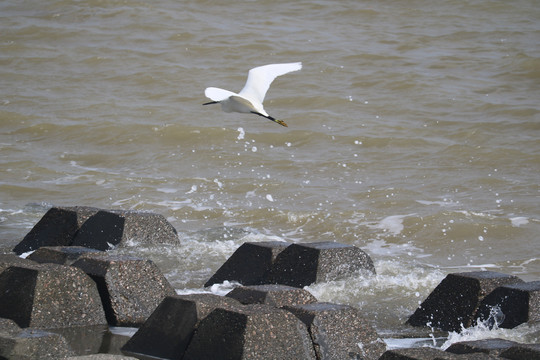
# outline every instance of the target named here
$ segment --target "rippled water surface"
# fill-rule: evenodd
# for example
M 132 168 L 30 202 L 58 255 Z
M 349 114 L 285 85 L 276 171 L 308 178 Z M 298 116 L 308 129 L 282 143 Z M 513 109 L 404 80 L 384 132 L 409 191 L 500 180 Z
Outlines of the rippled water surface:
M 359 306 L 382 334 L 393 334 L 447 273 L 483 269 L 515 274 L 526 280 L 540 279 L 540 185 L 540 8 L 535 0 L 505 1 L 297 1 L 214 2 L 210 1 L 6 1 L 0 2 L 0 248 L 9 252 L 52 205 L 77 205 L 161 212 L 179 231 L 181 247 L 151 247 L 138 243 L 117 251 L 153 258 L 179 292 L 201 291 L 204 282 L 240 244 L 246 241 L 285 240 L 294 242 L 337 241 L 361 247 L 373 257 L 378 274 L 375 278 L 357 277 L 308 287 L 320 299 Z M 277 78 L 268 92 L 264 109 L 289 125 L 288 129 L 254 115 L 221 112 L 218 106 L 202 106 L 205 87 L 214 86 L 240 91 L 250 68 L 267 63 L 303 61 L 303 70 Z M 507 332 L 479 331 L 475 334 L 539 342 L 538 328 L 524 326 Z

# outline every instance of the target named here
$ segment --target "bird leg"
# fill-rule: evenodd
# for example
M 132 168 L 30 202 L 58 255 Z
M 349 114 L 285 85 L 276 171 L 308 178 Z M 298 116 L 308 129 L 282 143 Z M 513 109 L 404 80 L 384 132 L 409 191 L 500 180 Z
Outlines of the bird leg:
M 288 126 L 284 121 L 280 120 L 278 120 L 270 116 L 267 116 L 257 112 L 253 111 L 250 112 L 252 113 L 261 116 L 279 124 L 285 127 L 289 127 Z

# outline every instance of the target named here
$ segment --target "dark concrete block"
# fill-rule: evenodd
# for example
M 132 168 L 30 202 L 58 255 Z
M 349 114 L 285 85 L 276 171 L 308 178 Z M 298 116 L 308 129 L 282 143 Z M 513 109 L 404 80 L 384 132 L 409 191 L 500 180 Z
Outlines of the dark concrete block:
M 434 327 L 447 331 L 461 331 L 462 327 L 470 327 L 474 324 L 475 315 L 482 299 L 488 294 L 496 288 L 502 285 L 523 282 L 522 280 L 515 276 L 489 271 L 482 271 L 478 272 L 456 273 L 447 275 L 440 283 L 416 310 L 412 316 L 408 319 L 407 323 L 414 326 L 424 326 L 428 325 Z
M 217 308 L 230 309 L 241 306 L 236 300 L 211 294 L 193 294 L 189 295 L 178 295 L 166 297 L 147 320 L 124 346 L 121 350 L 128 354 L 149 356 L 166 359 L 181 359 L 200 321 Z
M 82 255 L 89 253 L 99 253 L 100 251 L 95 249 L 91 249 L 86 247 L 76 246 L 60 246 L 58 247 L 42 247 L 38 249 L 28 256 L 27 259 L 34 261 L 38 263 L 54 263 L 64 265 L 70 265 L 78 259 Z
M 200 360 L 211 359 L 316 359 L 310 338 L 305 325 L 289 312 L 264 305 L 246 305 L 233 310 L 221 309 L 214 310 L 200 322 L 199 326 L 190 343 L 183 359 L 187 360 L 194 359 Z
M 481 321 L 487 321 L 489 325 L 497 320 L 497 326 L 505 328 L 513 328 L 523 323 L 540 321 L 540 281 L 512 284 L 502 286 L 494 290 L 482 300 L 476 316 Z
M 73 354 L 64 338 L 60 335 L 53 333 L 35 329 L 25 329 L 15 334 L 8 334 L 0 331 L 0 358 L 4 359 L 17 360 L 62 359 Z
M 140 326 L 156 308 L 166 296 L 174 295 L 175 291 L 156 265 L 150 260 L 124 256 L 114 256 L 99 253 L 95 254 L 87 254 L 79 258 L 73 265 L 83 270 L 96 282 L 103 304 L 108 323 L 114 326 Z
M 456 354 L 443 351 L 438 349 L 427 347 L 421 347 L 419 348 L 408 348 L 389 350 L 382 355 L 379 360 L 496 360 L 500 358 L 493 356 L 484 353 L 462 354 Z
M 263 284 L 263 279 L 265 275 L 271 268 L 278 254 L 290 245 L 290 243 L 275 241 L 268 242 L 248 242 L 241 245 L 204 285 L 209 286 L 226 281 L 237 281 L 244 285 L 256 285 Z
M 279 307 L 305 304 L 317 302 L 317 299 L 307 290 L 281 285 L 254 285 L 252 286 L 245 286 L 237 287 L 227 294 L 226 296 L 237 300 L 243 304 L 265 304 L 279 308 Z
M 179 243 L 178 235 L 175 229 L 162 215 L 149 212 L 116 210 L 105 210 L 89 207 L 78 206 L 74 207 L 52 207 L 15 248 L 14 252 L 20 254 L 46 246 L 83 246 L 102 250 L 106 250 L 130 241 L 137 241 L 154 244 L 161 243 Z
M 297 287 L 303 287 L 313 283 L 333 280 L 351 275 L 363 270 L 371 274 L 375 274 L 375 269 L 371 258 L 363 251 L 355 246 L 332 242 L 319 242 L 315 243 L 292 244 L 279 254 L 265 282 L 287 285 Z
M 106 322 L 98 291 L 94 282 L 83 272 L 79 269 L 67 266 L 52 264 L 43 264 L 31 266 L 14 266 L 10 267 L 0 274 L 0 317 L 12 319 L 21 327 L 52 328 L 105 324 Z
M 506 350 L 501 353 L 501 357 L 506 359 L 517 360 L 521 360 L 525 359 L 530 360 L 540 360 L 540 344 L 517 344 Z
M 66 208 L 52 207 L 47 212 L 17 246 L 12 250 L 19 255 L 26 252 L 37 249 L 44 246 L 67 246 L 71 245 L 72 240 L 82 224 L 85 220 L 98 211 L 96 208 L 83 207 Z
M 483 353 L 489 354 L 494 356 L 498 356 L 504 351 L 517 344 L 517 343 L 512 341 L 501 339 L 486 339 L 484 340 L 466 341 L 452 344 L 446 351 L 456 354 Z
M 345 359 L 352 358 L 357 359 L 376 360 L 386 351 L 386 345 L 371 325 L 361 315 L 360 311 L 350 306 L 327 303 L 314 303 L 284 308 L 298 317 L 307 326 L 311 336 L 316 354 L 318 359 Z
M 94 215 L 89 218 L 81 227 L 73 239 L 70 245 L 75 246 L 81 246 L 101 250 L 107 250 L 115 248 L 122 240 L 123 236 L 124 226 L 125 219 L 121 216 L 107 211 L 100 210 Z
M 86 221 L 81 227 L 74 238 L 72 244 L 74 246 L 83 246 L 100 250 L 107 250 L 126 243 L 128 241 L 132 241 L 141 242 L 147 244 L 175 244 L 179 243 L 178 235 L 175 228 L 161 215 L 156 213 L 137 211 L 109 210 L 111 211 L 100 210 Z

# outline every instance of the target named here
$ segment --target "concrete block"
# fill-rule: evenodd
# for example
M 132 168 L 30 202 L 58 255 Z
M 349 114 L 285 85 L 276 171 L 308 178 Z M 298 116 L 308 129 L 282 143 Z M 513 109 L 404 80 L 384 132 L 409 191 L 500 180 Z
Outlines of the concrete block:
M 0 273 L 1 273 L 6 269 L 11 266 L 17 265 L 16 266 L 36 265 L 37 263 L 28 259 L 25 259 L 18 256 L 14 254 L 0 254 Z
M 241 306 L 239 302 L 233 299 L 211 294 L 192 294 L 188 295 L 178 295 L 166 297 L 146 321 L 124 346 L 122 352 L 139 356 L 141 355 L 165 359 L 178 359 L 182 358 L 200 321 L 217 308 L 230 309 Z
M 99 253 L 100 251 L 95 249 L 91 249 L 86 247 L 76 246 L 59 246 L 57 247 L 42 247 L 38 249 L 28 256 L 27 259 L 34 261 L 38 263 L 54 263 L 62 265 L 70 265 L 78 259 L 82 255 L 89 253 Z
M 52 328 L 105 324 L 106 322 L 99 294 L 95 283 L 81 269 L 53 264 L 42 264 L 30 266 L 12 266 L 3 271 L 0 275 L 0 317 L 12 319 L 21 327 Z
M 227 294 L 226 296 L 237 300 L 243 304 L 265 304 L 278 308 L 286 306 L 290 306 L 317 302 L 317 300 L 309 291 L 293 287 L 282 285 L 255 285 L 251 286 L 243 286 L 237 287 Z
M 77 207 L 69 208 L 53 207 L 47 211 L 45 215 L 40 220 L 13 250 L 15 253 L 20 254 L 46 246 L 67 246 L 71 245 L 73 239 L 82 224 L 92 215 L 96 213 L 98 209 L 87 207 Z
M 97 253 L 98 254 L 87 254 L 79 258 L 73 265 L 81 269 L 95 280 L 102 299 L 108 323 L 114 326 L 141 326 L 166 296 L 174 295 L 175 291 L 156 265 L 150 260 L 124 256 L 115 256 Z
M 517 360 L 521 360 L 525 359 L 530 360 L 540 360 L 540 344 L 517 344 L 507 349 L 501 353 L 501 357 L 505 359 Z
M 0 331 L 0 359 L 21 360 L 62 359 L 73 354 L 66 341 L 61 335 L 36 329 L 25 329 L 15 334 L 8 334 Z
M 124 244 L 129 241 L 135 241 L 153 244 L 179 244 L 178 234 L 172 225 L 161 215 L 150 212 L 115 210 L 106 210 L 90 207 L 76 206 L 74 207 L 52 207 L 13 250 L 16 254 L 20 254 L 46 246 L 83 246 L 100 250 L 107 250 Z
M 216 309 L 200 322 L 199 326 L 190 343 L 183 359 L 187 360 L 194 359 L 200 360 L 209 359 L 305 359 L 315 360 L 315 356 L 310 337 L 304 324 L 289 312 L 264 305 L 246 305 L 240 308 L 232 310 Z
M 483 353 L 495 356 L 499 356 L 504 351 L 517 344 L 516 342 L 502 339 L 486 339 L 484 340 L 466 341 L 452 344 L 446 351 L 456 354 Z
M 119 215 L 108 211 L 100 210 L 84 222 L 69 245 L 76 246 L 81 246 L 101 250 L 107 250 L 112 249 L 119 245 L 123 238 L 124 227 L 125 219 Z
M 263 278 L 271 268 L 278 254 L 290 245 L 290 243 L 275 241 L 267 242 L 247 242 L 241 245 L 204 285 L 209 286 L 226 281 L 236 281 L 244 285 L 255 285 L 264 284 Z
M 469 327 L 474 325 L 475 315 L 482 299 L 497 287 L 507 284 L 522 282 L 522 280 L 515 276 L 489 271 L 480 271 L 476 272 L 456 273 L 447 275 L 441 282 L 415 311 L 413 315 L 408 319 L 407 323 L 414 326 L 432 326 L 447 331 L 461 331 L 462 327 Z
M 523 323 L 540 321 L 540 281 L 518 283 L 501 286 L 493 291 L 484 298 L 481 303 L 476 316 L 481 321 L 488 321 L 488 324 L 496 322 L 499 327 L 508 328 L 513 328 Z
M 284 307 L 299 318 L 308 328 L 314 347 L 318 359 L 345 359 L 352 358 L 356 359 L 377 360 L 386 350 L 386 345 L 375 330 L 361 314 L 358 310 L 350 306 L 327 303 L 314 303 L 310 304 Z
M 65 358 L 65 360 L 137 360 L 137 358 L 122 355 L 114 354 L 90 354 L 92 355 L 79 356 L 69 357 Z
M 280 253 L 277 257 L 275 263 L 266 279 L 265 283 L 270 283 L 287 285 L 297 287 L 303 287 L 314 283 L 334 280 L 355 274 L 361 271 L 365 271 L 370 274 L 375 274 L 375 270 L 372 259 L 363 251 L 359 248 L 354 246 L 333 242 L 317 242 L 313 243 L 292 244 Z
M 379 360 L 496 360 L 500 358 L 483 353 L 461 354 L 456 354 L 443 351 L 438 349 L 427 347 L 422 347 L 418 348 L 408 348 L 388 350 L 381 356 Z
M 13 334 L 17 333 L 21 331 L 21 329 L 13 320 L 5 318 L 0 318 L 0 332 L 9 334 Z

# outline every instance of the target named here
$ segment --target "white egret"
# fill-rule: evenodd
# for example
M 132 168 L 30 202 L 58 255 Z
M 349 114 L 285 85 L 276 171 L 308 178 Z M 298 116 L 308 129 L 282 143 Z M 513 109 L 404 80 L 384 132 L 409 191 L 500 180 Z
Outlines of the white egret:
M 213 87 L 209 87 L 205 89 L 205 96 L 213 101 L 202 104 L 204 105 L 215 104 L 220 103 L 223 111 L 226 112 L 252 113 L 264 117 L 281 125 L 287 127 L 287 124 L 281 120 L 278 120 L 272 117 L 265 111 L 262 103 L 270 85 L 276 77 L 295 71 L 299 70 L 303 67 L 301 62 L 294 63 L 271 64 L 253 68 L 249 71 L 247 80 L 245 86 L 238 94 L 227 90 Z

